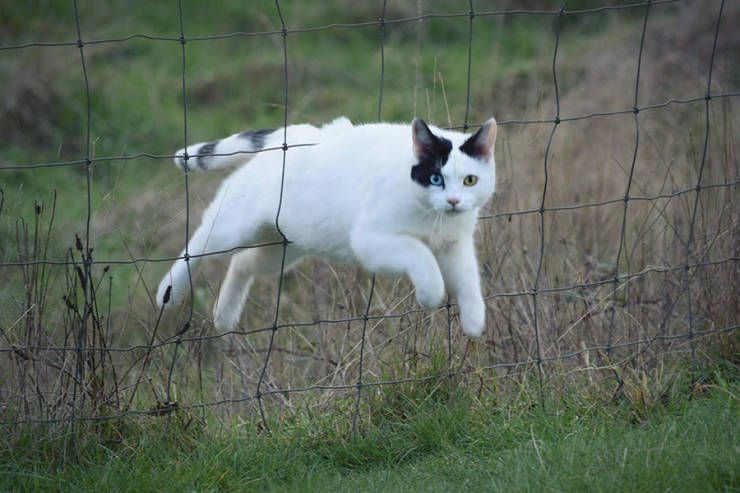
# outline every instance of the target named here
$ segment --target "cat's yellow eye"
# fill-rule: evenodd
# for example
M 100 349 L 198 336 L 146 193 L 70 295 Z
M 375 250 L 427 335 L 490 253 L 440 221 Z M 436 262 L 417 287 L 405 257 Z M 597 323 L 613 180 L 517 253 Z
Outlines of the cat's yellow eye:
M 473 186 L 477 183 L 478 179 L 478 177 L 474 175 L 466 175 L 462 183 L 466 186 Z

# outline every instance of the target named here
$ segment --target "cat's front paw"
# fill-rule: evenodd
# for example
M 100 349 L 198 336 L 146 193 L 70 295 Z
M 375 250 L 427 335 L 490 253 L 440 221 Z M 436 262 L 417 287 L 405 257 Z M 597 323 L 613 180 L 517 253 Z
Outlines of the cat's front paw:
M 415 287 L 416 291 L 416 298 L 419 305 L 426 309 L 432 309 L 440 307 L 443 304 L 445 296 L 445 289 L 444 282 L 440 274 L 437 276 L 432 276 L 423 283 L 417 283 Z
M 482 300 L 471 303 L 460 303 L 460 320 L 463 331 L 466 335 L 472 338 L 477 338 L 481 336 L 485 327 L 485 305 Z

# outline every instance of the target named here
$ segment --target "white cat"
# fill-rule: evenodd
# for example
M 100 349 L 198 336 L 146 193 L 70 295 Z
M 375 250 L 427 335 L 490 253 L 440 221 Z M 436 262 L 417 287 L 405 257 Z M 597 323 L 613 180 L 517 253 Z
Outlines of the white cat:
M 279 130 L 263 129 L 236 134 L 216 142 L 195 144 L 177 152 L 176 164 L 186 170 L 208 170 L 249 161 L 224 180 L 188 245 L 189 265 L 194 273 L 204 254 L 282 240 L 281 231 L 289 242 L 285 255 L 285 271 L 305 256 L 312 255 L 359 264 L 372 273 L 406 274 L 415 287 L 417 301 L 425 308 L 439 307 L 444 301 L 446 287 L 459 305 L 462 328 L 468 336 L 480 337 L 485 325 L 485 308 L 481 290 L 473 237 L 479 210 L 490 198 L 495 190 L 495 165 L 493 151 L 497 127 L 492 117 L 473 135 L 431 127 L 418 118 L 411 125 L 383 123 L 356 125 L 341 117 L 321 127 L 294 125 Z M 237 325 L 251 285 L 256 276 L 279 274 L 283 258 L 283 244 L 239 250 L 234 254 L 214 308 L 214 321 L 217 328 L 229 330 Z M 159 305 L 180 303 L 190 288 L 186 261 L 180 258 L 161 281 L 157 296 Z M 285 154 L 285 167 L 283 176 L 284 138 L 289 146 Z

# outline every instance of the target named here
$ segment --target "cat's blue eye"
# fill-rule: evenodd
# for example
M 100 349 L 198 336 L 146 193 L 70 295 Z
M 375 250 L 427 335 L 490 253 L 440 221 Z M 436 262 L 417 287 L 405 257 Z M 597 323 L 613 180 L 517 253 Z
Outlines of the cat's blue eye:
M 439 174 L 432 174 L 429 179 L 430 184 L 434 186 L 441 186 L 443 183 L 443 179 L 441 175 Z

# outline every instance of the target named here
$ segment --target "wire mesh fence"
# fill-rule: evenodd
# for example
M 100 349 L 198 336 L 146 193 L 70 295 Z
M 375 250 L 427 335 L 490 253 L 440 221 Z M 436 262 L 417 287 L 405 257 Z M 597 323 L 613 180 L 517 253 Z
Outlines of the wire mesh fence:
M 732 90 L 733 77 L 716 77 L 718 44 L 729 32 L 737 10 L 721 1 L 691 5 L 689 14 L 711 22 L 709 46 L 692 62 L 701 67 L 702 91 L 653 99 L 657 59 L 649 33 L 671 25 L 664 15 L 683 3 L 677 0 L 632 2 L 571 9 L 566 1 L 552 9 L 488 9 L 471 0 L 446 11 L 425 11 L 418 3 L 416 15 L 394 15 L 386 0 L 378 4 L 376 14 L 360 20 L 301 27 L 276 0 L 272 14 L 279 29 L 193 35 L 182 0 L 177 3 L 178 36 L 137 34 L 89 40 L 81 27 L 77 0 L 72 3 L 77 40 L 36 41 L 0 46 L 1 57 L 19 56 L 26 50 L 77 49 L 84 95 L 82 153 L 77 159 L 16 163 L 0 157 L 0 216 L 8 225 L 0 272 L 5 284 L 0 345 L 1 394 L 5 426 L 111 420 L 128 416 L 164 416 L 176 411 L 258 412 L 264 428 L 282 411 L 344 413 L 355 430 L 372 411 L 368 403 L 415 385 L 430 392 L 453 381 L 495 394 L 506 380 L 531 381 L 544 407 L 548 389 L 578 385 L 579 379 L 613 378 L 621 386 L 627 371 L 650 372 L 670 361 L 689 362 L 697 368 L 708 352 L 734 353 L 738 323 L 738 219 L 735 193 L 738 183 L 732 108 L 740 92 Z M 527 18 L 549 33 L 549 87 L 534 104 L 539 115 L 497 115 L 505 137 L 496 150 L 502 178 L 495 200 L 479 218 L 478 242 L 488 321 L 483 340 L 474 343 L 461 335 L 454 299 L 438 310 L 422 310 L 413 303 L 407 281 L 373 277 L 359 270 L 315 261 L 293 273 L 283 273 L 289 239 L 201 255 L 220 258 L 239 250 L 280 245 L 283 249 L 281 275 L 256 291 L 238 330 L 217 332 L 207 312 L 214 285 L 201 292 L 194 274 L 190 279 L 190 299 L 173 315 L 155 307 L 148 284 L 160 279 L 148 272 L 179 258 L 192 259 L 186 244 L 202 200 L 188 171 L 168 192 L 181 208 L 166 218 L 148 210 L 139 213 L 175 227 L 151 226 L 156 230 L 177 231 L 185 256 L 137 255 L 123 241 L 115 247 L 121 256 L 108 258 L 96 253 L 95 188 L 97 167 L 132 162 L 170 163 L 174 155 L 143 152 L 98 157 L 91 110 L 96 93 L 90 82 L 88 55 L 96 47 L 144 42 L 178 44 L 181 146 L 192 144 L 191 128 L 191 46 L 233 39 L 270 39 L 278 56 L 284 157 L 310 143 L 288 141 L 286 128 L 294 122 L 291 59 L 303 36 L 322 34 L 337 36 L 351 30 L 372 30 L 376 43 L 366 62 L 377 64 L 377 93 L 356 95 L 375 101 L 374 118 L 383 121 L 390 90 L 387 56 L 396 27 L 419 31 L 426 22 L 466 22 L 464 36 L 449 41 L 465 60 L 464 95 L 447 127 L 466 131 L 479 127 L 473 116 L 496 111 L 497 98 L 522 98 L 515 85 L 526 87 L 527 72 L 510 87 L 512 95 L 485 92 L 494 76 L 476 71 L 478 34 L 512 18 Z M 572 89 L 581 74 L 560 59 L 584 49 L 566 40 L 578 19 L 623 13 L 639 19 L 640 31 L 627 35 L 631 73 L 610 73 L 621 91 L 598 99 Z M 75 232 L 54 230 L 56 198 L 38 200 L 31 220 L 8 216 L 9 175 L 31 171 L 35 180 L 60 168 L 78 168 L 76 179 L 84 187 L 74 207 L 84 219 Z M 129 269 L 131 282 L 122 287 L 113 275 L 116 269 Z M 482 92 L 490 108 L 478 108 Z M 618 48 L 603 45 L 598 54 Z M 616 108 L 611 100 L 628 102 Z

